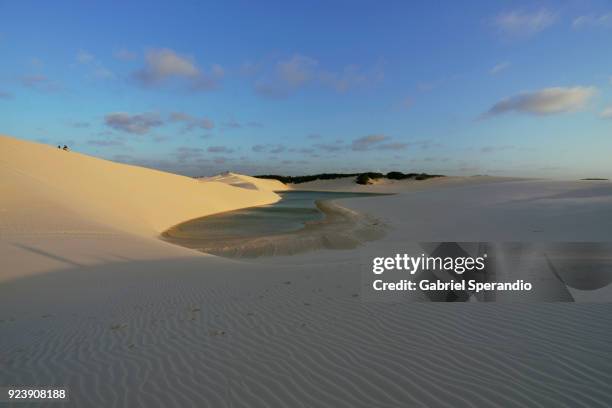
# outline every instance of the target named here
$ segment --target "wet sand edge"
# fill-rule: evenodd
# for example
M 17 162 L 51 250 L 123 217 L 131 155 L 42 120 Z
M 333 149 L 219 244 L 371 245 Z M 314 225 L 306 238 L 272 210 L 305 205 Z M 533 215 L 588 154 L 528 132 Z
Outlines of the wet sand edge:
M 210 254 L 232 258 L 255 258 L 265 256 L 275 256 L 290 255 L 322 249 L 352 249 L 366 242 L 382 238 L 388 228 L 380 219 L 345 208 L 338 204 L 333 200 L 316 200 L 315 205 L 325 215 L 322 220 L 310 221 L 305 224 L 303 228 L 292 232 L 249 238 L 242 237 L 220 241 L 184 238 L 179 238 L 172 235 L 175 226 L 162 233 L 160 237 L 164 241 Z

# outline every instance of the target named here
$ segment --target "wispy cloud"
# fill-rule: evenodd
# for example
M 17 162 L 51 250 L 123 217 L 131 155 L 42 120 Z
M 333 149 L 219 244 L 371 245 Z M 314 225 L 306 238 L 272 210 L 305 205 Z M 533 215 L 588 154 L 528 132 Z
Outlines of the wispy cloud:
M 74 122 L 70 122 L 69 125 L 74 128 L 88 128 L 90 127 L 90 123 L 88 122 L 76 121 L 72 121 Z
M 255 91 L 261 95 L 268 97 L 285 97 L 315 78 L 318 61 L 312 58 L 297 54 L 288 59 L 277 62 L 272 73 L 266 77 L 256 80 L 255 85 Z
M 319 63 L 316 59 L 301 55 L 295 55 L 288 60 L 278 62 L 277 67 L 278 74 L 281 80 L 288 84 L 289 86 L 296 87 L 301 85 L 313 79 L 314 76 Z
M 176 159 L 180 162 L 182 162 L 194 160 L 198 160 L 203 158 L 204 151 L 202 148 L 194 147 L 183 146 L 176 149 L 175 154 Z
M 347 147 L 348 146 L 342 144 L 336 143 L 319 143 L 312 146 L 314 147 L 314 148 L 324 153 L 333 153 L 341 151 L 346 149 Z
M 443 146 L 441 143 L 432 140 L 426 139 L 422 140 L 419 140 L 411 142 L 410 145 L 413 146 L 418 147 L 424 150 L 430 149 L 433 148 L 439 148 Z
M 526 92 L 518 94 L 502 100 L 493 105 L 482 117 L 492 116 L 512 112 L 525 113 L 537 115 L 547 115 L 561 113 L 573 112 L 582 109 L 596 93 L 595 87 L 585 87 L 578 86 L 566 88 L 561 87 L 547 88 L 532 92 Z
M 33 75 L 25 75 L 19 78 L 19 80 L 23 86 L 39 91 L 44 92 L 54 92 L 58 91 L 62 89 L 61 85 L 56 81 L 52 80 L 46 76 L 41 74 L 35 74 Z
M 349 65 L 345 67 L 341 71 L 337 72 L 324 71 L 320 73 L 319 77 L 322 83 L 329 86 L 338 92 L 343 93 L 355 88 L 362 86 L 366 86 L 372 83 L 383 81 L 384 73 L 380 64 L 379 64 L 374 68 L 373 72 L 364 72 L 356 65 Z
M 94 146 L 101 147 L 106 147 L 121 146 L 125 145 L 123 141 L 118 139 L 93 139 L 87 141 L 87 144 Z
M 431 80 L 421 81 L 416 84 L 418 91 L 423 92 L 429 92 L 446 85 L 450 83 L 456 82 L 460 77 L 460 76 L 456 74 L 446 76 Z
M 261 63 L 261 62 L 246 61 L 240 66 L 239 71 L 240 75 L 247 77 L 252 77 L 260 73 L 263 67 Z
M 489 70 L 489 73 L 492 75 L 496 75 L 509 68 L 510 64 L 511 63 L 506 62 L 502 62 L 497 64 Z
M 234 151 L 234 149 L 224 146 L 211 146 L 207 148 L 207 152 L 212 153 L 233 153 Z
M 33 57 L 29 59 L 29 64 L 35 69 L 42 69 L 44 65 L 43 61 L 40 59 L 36 57 Z
M 501 146 L 485 146 L 480 148 L 480 151 L 484 153 L 491 153 L 515 149 L 517 147 L 510 145 L 503 145 Z
M 220 80 L 224 75 L 224 71 L 222 67 L 216 64 L 211 67 L 210 72 L 206 72 L 198 66 L 192 57 L 181 55 L 170 49 L 154 49 L 148 51 L 145 56 L 145 66 L 134 73 L 133 76 L 137 82 L 144 86 L 149 87 L 157 86 L 166 83 L 171 80 L 181 80 L 186 81 L 189 89 L 203 91 L 209 90 L 217 88 Z
M 226 157 L 220 156 L 218 156 L 213 158 L 213 163 L 217 164 L 218 165 L 226 164 L 227 162 L 231 161 L 231 159 Z
M 93 61 L 94 61 L 94 56 L 86 51 L 80 50 L 77 54 L 76 58 L 78 63 L 85 64 L 87 64 Z
M 32 87 L 39 84 L 48 82 L 49 80 L 46 76 L 42 75 L 25 75 L 27 76 L 22 76 L 20 79 L 21 83 L 25 86 Z
M 499 32 L 505 36 L 514 38 L 523 37 L 530 37 L 542 31 L 551 26 L 557 21 L 557 14 L 546 9 L 539 10 L 530 12 L 521 10 L 503 12 L 497 15 L 494 19 L 494 24 Z
M 404 109 L 405 110 L 411 109 L 414 104 L 414 102 L 413 98 L 409 97 L 405 97 L 400 103 L 400 108 Z
M 233 119 L 232 119 L 222 123 L 222 127 L 224 128 L 237 129 L 242 128 L 242 124 Z
M 119 59 L 117 60 L 126 61 L 134 60 L 137 58 L 137 54 L 128 50 L 129 49 L 122 48 L 117 50 L 113 53 L 114 58 Z
M 390 107 L 390 109 L 396 112 L 406 111 L 411 110 L 414 104 L 414 99 L 411 97 L 407 96 L 400 99 L 393 103 Z
M 386 135 L 369 135 L 368 136 L 364 136 L 354 140 L 351 148 L 354 150 L 367 150 L 371 147 L 385 141 L 389 139 Z
M 258 153 L 267 153 L 276 154 L 281 153 L 287 150 L 285 146 L 280 144 L 275 145 L 273 144 L 257 144 L 252 147 L 252 151 Z
M 604 119 L 612 119 L 612 106 L 609 106 L 600 112 L 599 116 Z
M 211 130 L 215 127 L 214 122 L 207 118 L 198 118 L 194 116 L 181 112 L 172 112 L 170 115 L 170 121 L 177 123 L 184 123 L 183 131 L 188 132 L 197 129 Z
M 373 69 L 367 72 L 352 64 L 347 65 L 338 71 L 331 70 L 323 68 L 317 59 L 299 54 L 295 54 L 289 58 L 278 61 L 268 73 L 260 64 L 249 63 L 243 70 L 248 75 L 258 75 L 255 84 L 255 91 L 263 96 L 272 97 L 285 97 L 310 84 L 317 84 L 340 93 L 346 92 L 352 89 L 373 84 L 383 79 L 384 75 L 381 64 L 377 64 Z
M 11 99 L 13 98 L 13 94 L 5 91 L 1 91 L 0 89 L 0 99 Z
M 114 73 L 104 66 L 101 62 L 96 59 L 94 55 L 84 50 L 80 50 L 76 56 L 76 60 L 79 65 L 88 66 L 91 70 L 91 76 L 96 78 L 103 79 L 111 79 L 115 77 Z
M 287 150 L 289 151 L 289 152 L 302 154 L 307 155 L 311 155 L 316 152 L 314 148 L 291 148 Z
M 130 114 L 123 112 L 109 113 L 105 117 L 105 124 L 113 129 L 134 134 L 144 134 L 148 132 L 153 128 L 158 127 L 163 125 L 163 122 L 159 114 L 155 113 Z
M 592 28 L 612 28 L 612 13 L 598 14 L 583 15 L 575 18 L 572 23 L 572 27 L 575 29 Z
M 380 134 L 370 135 L 358 138 L 354 140 L 351 145 L 351 149 L 355 151 L 363 151 L 375 149 L 380 150 L 400 150 L 404 149 L 408 147 L 408 143 L 390 142 L 390 137 Z
M 170 77 L 179 77 L 196 78 L 200 73 L 200 71 L 191 58 L 185 57 L 177 54 L 173 51 L 169 49 L 161 49 L 157 50 L 150 50 L 146 55 L 146 66 L 137 72 L 136 76 L 139 80 L 148 85 L 160 82 Z

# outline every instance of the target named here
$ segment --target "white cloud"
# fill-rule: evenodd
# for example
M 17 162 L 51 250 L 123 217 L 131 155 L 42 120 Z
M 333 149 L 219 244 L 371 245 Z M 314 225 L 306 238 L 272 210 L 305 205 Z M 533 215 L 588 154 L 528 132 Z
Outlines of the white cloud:
M 608 106 L 601 112 L 599 116 L 602 118 L 607 119 L 612 119 L 612 106 Z
M 94 140 L 89 140 L 88 139 L 87 144 L 94 146 L 102 147 L 123 146 L 124 144 L 125 143 L 121 140 L 115 139 L 92 139 Z
M 404 109 L 409 109 L 413 107 L 414 101 L 411 97 L 406 97 L 401 101 L 400 106 Z
M 276 154 L 284 152 L 287 148 L 285 146 L 280 144 L 276 145 L 268 144 L 260 144 L 252 146 L 252 151 L 258 153 L 267 153 Z
M 213 64 L 211 68 L 211 72 L 213 77 L 216 78 L 220 78 L 224 77 L 225 73 L 225 72 L 222 66 L 218 64 Z
M 394 103 L 391 107 L 394 111 L 406 111 L 411 110 L 414 104 L 414 99 L 411 97 L 407 96 L 403 98 Z
M 126 61 L 133 60 L 137 58 L 136 54 L 124 48 L 117 50 L 113 53 L 114 57 L 119 60 Z
M 91 70 L 91 76 L 101 79 L 110 79 L 114 78 L 114 73 L 105 67 L 101 62 L 96 59 L 94 55 L 84 50 L 80 50 L 77 54 L 76 61 L 81 65 L 89 67 Z
M 145 134 L 152 128 L 162 126 L 163 122 L 158 114 L 154 113 L 146 113 L 130 115 L 130 114 L 123 112 L 109 113 L 105 117 L 105 124 L 113 129 L 129 133 L 138 134 Z
M 149 76 L 148 80 L 159 80 L 171 76 L 183 76 L 192 77 L 197 76 L 200 72 L 199 70 L 191 60 L 177 54 L 173 51 L 168 49 L 163 49 L 159 50 L 152 50 L 147 53 L 146 58 L 148 64 L 146 73 L 145 74 Z
M 337 91 L 342 93 L 354 88 L 372 83 L 381 81 L 384 76 L 381 66 L 377 66 L 372 72 L 368 73 L 360 70 L 358 66 L 354 65 L 349 65 L 339 72 L 332 72 L 324 71 L 320 73 L 319 77 L 322 83 L 331 87 Z
M 190 59 L 180 56 L 173 51 L 168 49 L 161 49 L 159 50 L 152 50 L 148 52 L 145 58 L 147 63 L 144 68 L 140 70 L 135 74 L 138 80 L 148 85 L 160 82 L 170 77 L 185 77 L 194 78 L 199 75 L 200 71 Z
M 255 90 L 262 95 L 272 97 L 285 97 L 300 87 L 306 84 L 315 78 L 318 61 L 312 58 L 302 55 L 296 54 L 289 59 L 277 62 L 273 71 L 266 77 L 258 79 L 255 83 Z
M 389 143 L 390 139 L 389 137 L 381 134 L 375 135 L 370 135 L 355 139 L 351 145 L 351 149 L 355 151 L 362 151 L 374 149 L 381 150 L 402 150 L 406 148 L 409 144 L 396 142 Z
M 180 147 L 176 149 L 175 154 L 176 158 L 179 162 L 183 162 L 201 159 L 203 157 L 204 151 L 202 148 L 194 147 Z
M 211 146 L 207 148 L 207 152 L 212 153 L 233 153 L 234 151 L 235 150 L 225 146 Z
M 114 73 L 108 69 L 102 66 L 98 66 L 92 71 L 92 75 L 97 78 L 104 79 L 110 79 L 114 78 Z
M 203 118 L 201 119 L 197 119 L 189 124 L 188 123 L 187 129 L 190 130 L 197 128 L 208 130 L 212 130 L 215 126 L 213 121 L 207 118 Z
M 555 23 L 557 19 L 556 14 L 546 9 L 542 9 L 534 12 L 518 11 L 518 10 L 500 13 L 495 18 L 494 23 L 501 34 L 511 37 L 528 37 L 538 33 L 549 27 Z
M 173 112 L 171 113 L 170 114 L 170 120 L 174 122 L 183 122 L 190 121 L 194 118 L 190 115 L 182 112 Z
M 496 64 L 494 67 L 491 68 L 489 72 L 491 75 L 495 75 L 509 68 L 510 64 L 511 63 L 505 62 L 504 62 Z
M 45 92 L 55 92 L 61 90 L 62 86 L 58 82 L 51 79 L 44 75 L 36 74 L 32 75 L 25 75 L 19 78 L 19 80 L 23 86 L 34 89 L 38 91 Z
M 170 49 L 154 49 L 147 52 L 145 58 L 145 66 L 134 73 L 135 79 L 143 85 L 148 86 L 158 85 L 170 79 L 182 79 L 187 81 L 191 89 L 198 90 L 209 90 L 215 88 L 219 80 L 223 77 L 224 73 L 223 68 L 216 64 L 211 67 L 211 74 L 205 73 L 202 69 L 197 66 L 193 58 L 181 55 Z
M 612 28 L 612 13 L 605 13 L 607 14 L 593 15 L 583 15 L 578 17 L 573 20 L 572 27 L 575 29 L 579 29 L 591 27 L 594 28 Z
M 351 89 L 380 81 L 384 75 L 380 64 L 376 65 L 371 71 L 365 72 L 355 65 L 348 65 L 338 72 L 321 68 L 319 61 L 313 58 L 295 53 L 291 58 L 277 62 L 267 75 L 260 64 L 249 63 L 246 70 L 254 75 L 264 71 L 264 75 L 260 76 L 255 82 L 255 91 L 263 95 L 273 97 L 285 97 L 307 84 L 314 83 L 330 88 L 338 92 L 345 92 Z
M 347 146 L 338 143 L 334 144 L 330 143 L 320 143 L 313 145 L 313 149 L 314 148 L 322 152 L 329 153 L 333 153 L 338 152 L 347 148 Z
M 573 112 L 582 109 L 595 94 L 597 90 L 593 87 L 585 87 L 578 86 L 566 88 L 562 87 L 546 88 L 538 91 L 521 93 L 502 100 L 493 105 L 484 116 L 490 116 L 512 112 L 526 113 L 537 115 L 546 115 L 560 113 Z
M 242 124 L 237 121 L 233 119 L 231 119 L 223 123 L 222 124 L 223 129 L 224 128 L 237 129 L 242 128 Z
M 290 86 L 299 86 L 311 80 L 318 65 L 318 61 L 309 57 L 298 55 L 294 55 L 292 58 L 286 61 L 282 61 L 277 64 L 277 67 L 280 78 Z
M 388 140 L 388 137 L 384 135 L 369 135 L 354 140 L 352 143 L 352 150 L 366 150 L 372 146 L 381 142 Z
M 73 121 L 74 122 L 70 122 L 69 125 L 75 128 L 88 128 L 90 127 L 90 123 L 89 122 L 85 122 Z
M 92 54 L 85 52 L 87 51 L 80 50 L 77 54 L 77 58 L 76 56 L 77 62 L 78 62 L 82 64 L 86 64 L 94 61 L 94 57 Z
M 215 125 L 213 121 L 207 118 L 198 118 L 182 112 L 172 112 L 170 115 L 170 122 L 181 122 L 185 124 L 183 131 L 187 132 L 196 129 L 203 129 L 208 130 L 213 129 Z

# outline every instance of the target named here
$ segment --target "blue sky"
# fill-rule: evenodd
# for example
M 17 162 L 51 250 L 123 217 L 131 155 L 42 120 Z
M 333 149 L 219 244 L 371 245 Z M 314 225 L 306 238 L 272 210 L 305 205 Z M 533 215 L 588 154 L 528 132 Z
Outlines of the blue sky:
M 0 1 L 0 133 L 51 144 L 67 144 L 77 151 L 127 163 L 134 163 L 190 175 L 208 175 L 227 170 L 249 173 L 301 174 L 337 171 L 422 171 L 458 175 L 485 174 L 562 178 L 612 177 L 612 52 L 612 6 L 604 1 L 526 2 L 367 2 L 363 1 L 279 2 L 59 2 Z

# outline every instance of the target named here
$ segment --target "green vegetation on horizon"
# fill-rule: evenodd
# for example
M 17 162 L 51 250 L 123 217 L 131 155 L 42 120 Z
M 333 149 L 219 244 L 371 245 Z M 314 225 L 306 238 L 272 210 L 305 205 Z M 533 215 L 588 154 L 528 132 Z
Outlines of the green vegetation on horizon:
M 325 173 L 301 176 L 264 175 L 256 175 L 257 178 L 270 179 L 274 179 L 280 181 L 285 184 L 298 184 L 318 180 L 329 180 L 341 178 L 355 177 L 355 182 L 358 184 L 369 184 L 371 180 L 386 178 L 392 180 L 401 180 L 405 179 L 424 180 L 437 177 L 444 177 L 444 175 L 432 175 L 425 173 L 404 173 L 396 171 L 393 171 L 386 174 L 375 172 L 353 173 Z

